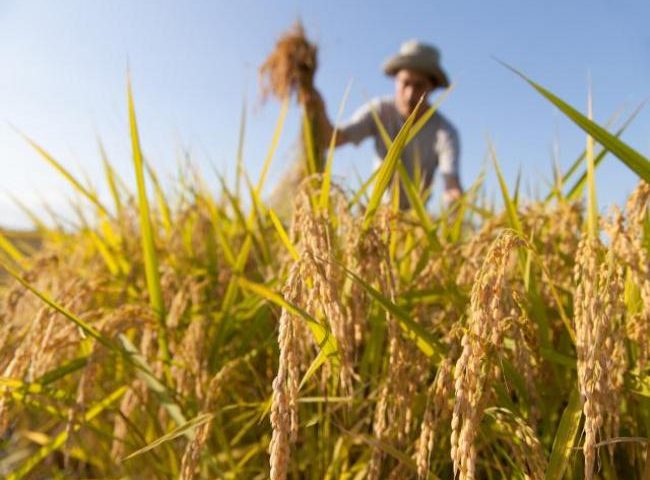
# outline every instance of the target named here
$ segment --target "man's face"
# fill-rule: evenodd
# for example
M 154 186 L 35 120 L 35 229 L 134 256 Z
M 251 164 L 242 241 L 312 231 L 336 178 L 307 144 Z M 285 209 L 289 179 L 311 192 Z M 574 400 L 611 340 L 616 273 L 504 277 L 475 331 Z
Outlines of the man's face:
M 432 90 L 434 86 L 430 78 L 418 71 L 409 69 L 402 69 L 395 75 L 395 98 L 397 109 L 402 116 L 406 118 L 413 112 L 418 102 L 423 95 L 428 95 Z

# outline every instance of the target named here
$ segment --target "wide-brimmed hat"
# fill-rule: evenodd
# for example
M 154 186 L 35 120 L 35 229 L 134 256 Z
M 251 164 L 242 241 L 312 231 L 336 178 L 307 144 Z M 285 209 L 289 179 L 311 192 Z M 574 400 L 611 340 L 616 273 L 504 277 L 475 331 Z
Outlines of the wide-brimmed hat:
M 440 53 L 438 49 L 431 45 L 425 44 L 415 40 L 410 40 L 402 44 L 398 54 L 388 59 L 383 66 L 384 72 L 388 75 L 392 76 L 396 75 L 399 70 L 406 68 L 422 72 L 431 78 L 437 86 L 444 87 L 449 87 L 449 82 L 448 77 L 440 65 Z

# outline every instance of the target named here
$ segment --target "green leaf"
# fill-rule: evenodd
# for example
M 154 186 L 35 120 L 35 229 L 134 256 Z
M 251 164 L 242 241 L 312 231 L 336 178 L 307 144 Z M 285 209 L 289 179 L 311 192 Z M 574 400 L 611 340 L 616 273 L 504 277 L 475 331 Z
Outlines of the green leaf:
M 239 286 L 244 289 L 252 292 L 286 310 L 292 314 L 303 318 L 312 332 L 315 341 L 319 348 L 324 351 L 327 358 L 332 359 L 337 363 L 338 357 L 338 346 L 335 338 L 327 327 L 324 326 L 303 309 L 287 301 L 278 293 L 273 291 L 264 285 L 250 281 L 242 277 L 238 277 L 238 282 Z
M 121 461 L 126 461 L 149 451 L 167 442 L 184 435 L 194 439 L 194 432 L 197 427 L 211 421 L 214 415 L 209 413 L 204 413 L 190 420 L 174 429 L 170 432 L 162 436 L 145 446 L 123 458 Z
M 587 182 L 588 173 L 586 169 L 583 173 L 570 189 L 566 196 L 567 199 L 571 201 L 576 200 L 582 195 L 584 187 Z M 594 168 L 597 168 L 605 157 L 608 151 L 604 149 L 593 159 Z
M 592 135 L 587 135 L 586 156 L 587 182 L 588 188 L 587 203 L 588 231 L 589 237 L 593 240 L 599 236 L 598 213 L 598 207 L 596 193 L 595 175 L 594 154 L 594 141 Z M 591 120 L 592 116 L 592 103 L 591 88 L 590 86 L 588 97 L 588 119 Z
M 262 172 L 255 188 L 250 190 L 254 193 L 253 200 L 260 197 L 263 188 L 268 170 L 277 148 L 284 124 L 289 105 L 289 98 L 286 98 L 282 105 L 280 114 L 277 122 L 272 141 L 262 168 Z M 257 214 L 254 207 L 247 219 L 245 224 L 246 236 L 238 255 L 237 254 L 234 273 L 241 273 L 248 260 L 253 243 L 252 229 Z M 228 312 L 232 307 L 236 299 L 238 291 L 238 282 L 236 276 L 232 276 L 230 280 L 225 293 L 221 308 L 221 312 Z M 223 321 L 219 328 L 221 332 L 225 326 Z M 234 199 L 233 205 L 238 204 L 238 199 Z
M 365 195 L 368 189 L 375 179 L 379 173 L 379 169 L 376 169 L 364 183 L 362 184 L 348 204 L 348 209 L 350 209 L 359 202 L 361 198 Z
M 617 138 L 599 125 L 580 113 L 574 108 L 546 89 L 533 81 L 519 71 L 504 62 L 498 61 L 504 66 L 512 71 L 523 79 L 554 105 L 578 126 L 591 136 L 620 160 L 629 168 L 647 182 L 650 182 L 650 161 L 631 147 Z
M 381 450 L 395 459 L 399 461 L 399 463 L 413 472 L 417 472 L 417 467 L 412 458 L 403 451 L 394 447 L 391 443 L 380 440 L 366 434 L 358 433 L 348 430 L 337 424 L 338 429 L 355 439 L 357 442 L 360 441 L 365 443 L 372 448 Z M 438 478 L 434 476 L 433 478 Z
M 405 145 L 408 145 L 410 142 L 424 126 L 429 119 L 433 116 L 445 98 L 454 89 L 452 84 L 443 94 L 439 96 L 435 103 L 428 108 L 423 114 L 414 124 L 406 140 Z M 389 150 L 393 142 L 392 141 L 376 110 L 377 109 L 371 108 L 371 113 L 376 126 L 387 150 Z M 355 205 L 365 193 L 368 188 L 375 178 L 379 173 L 381 169 L 376 169 L 364 184 L 363 183 L 348 205 L 349 208 Z
M 92 337 L 111 350 L 120 352 L 120 349 L 108 338 L 103 335 L 91 325 L 86 322 L 74 314 L 51 298 L 45 293 L 37 289 L 28 282 L 12 267 L 0 258 L 0 267 L 4 268 L 10 275 L 26 288 L 48 305 L 63 315 L 78 326 L 84 333 Z
M 268 152 L 262 167 L 260 177 L 256 186 L 256 193 L 260 195 L 265 182 L 268 171 L 278 145 L 283 128 L 289 105 L 289 99 L 288 97 L 283 101 L 280 113 Z
M 151 304 L 159 323 L 158 341 L 164 361 L 167 365 L 170 359 L 165 320 L 165 311 L 158 265 L 158 258 L 155 245 L 154 234 L 150 216 L 149 203 L 147 197 L 144 172 L 144 163 L 140 143 L 130 78 L 128 79 L 127 89 L 129 120 L 133 159 L 137 184 L 142 246 L 145 266 L 146 281 Z
M 306 170 L 308 175 L 313 175 L 319 171 L 317 164 L 314 134 L 313 123 L 310 119 L 306 109 L 303 108 L 302 118 L 303 138 L 307 163 Z
M 578 169 L 585 159 L 586 151 L 583 151 L 580 155 L 569 168 L 559 181 L 559 185 L 565 185 L 571 177 Z M 621 127 L 616 131 L 615 135 L 618 139 L 638 115 L 647 103 L 647 100 L 638 105 L 636 109 L 632 113 L 625 121 Z M 567 198 L 571 199 L 575 199 L 576 191 L 580 191 L 586 179 L 586 172 L 584 172 L 580 179 L 576 182 L 567 195 Z M 601 150 L 594 160 L 596 166 L 602 161 L 608 152 L 605 148 Z M 547 202 L 552 198 L 555 192 L 551 191 L 546 197 L 544 201 Z M 612 122 L 608 122 L 608 125 Z
M 299 255 L 295 248 L 291 242 L 288 235 L 283 226 L 281 222 L 273 210 L 274 209 L 269 209 L 268 213 L 277 232 L 280 239 L 285 246 L 289 252 L 294 261 L 299 261 Z
M 144 165 L 147 172 L 152 183 L 156 200 L 164 229 L 170 235 L 172 228 L 171 212 L 161 184 L 155 171 L 148 161 L 144 158 Z
M 375 299 L 384 310 L 395 317 L 398 321 L 402 329 L 406 334 L 424 354 L 432 358 L 437 365 L 444 357 L 444 347 L 435 337 L 428 332 L 420 325 L 413 321 L 408 311 L 405 310 L 378 291 L 353 272 L 342 265 L 337 263 L 349 277 L 363 287 L 371 297 Z
M 35 382 L 45 386 L 70 374 L 86 366 L 88 360 L 88 356 L 83 356 L 72 359 L 49 371 L 37 378 Z
M 561 418 L 559 426 L 557 430 L 552 449 L 547 470 L 545 476 L 545 480 L 561 480 L 568 465 L 582 417 L 582 404 L 578 390 L 574 388 L 571 393 L 568 403 Z
M 495 150 L 493 144 L 489 141 L 489 151 L 493 161 L 499 184 L 505 208 L 511 228 L 521 235 L 523 235 L 523 229 L 520 220 L 518 216 L 516 207 L 510 196 L 506 183 L 499 165 Z
M 172 395 L 167 387 L 156 378 L 151 367 L 148 364 L 145 358 L 123 333 L 118 337 L 125 351 L 128 352 L 130 360 L 138 369 L 137 374 L 155 396 L 168 413 L 171 418 L 179 425 L 185 424 L 187 420 L 185 418 L 180 407 L 172 399 Z
M 430 245 L 434 251 L 438 251 L 442 248 L 430 216 L 426 210 L 423 200 L 414 183 L 410 178 L 405 168 L 401 162 L 398 162 L 397 166 L 397 170 L 405 192 L 410 203 L 427 235 L 426 236 L 429 241 Z
M 334 152 L 336 144 L 337 132 L 336 124 L 338 125 L 342 116 L 352 84 L 350 81 L 347 86 L 340 104 L 335 123 L 335 127 L 332 134 L 328 148 L 328 152 L 324 171 L 319 206 L 322 211 L 327 211 L 329 207 L 328 208 L 331 180 L 331 175 Z
M 23 202 L 13 195 L 9 194 L 12 201 L 15 205 L 29 217 L 35 229 L 40 233 L 47 232 L 51 233 L 51 229 L 49 229 L 39 215 L 38 215 Z
M 246 127 L 246 121 L 247 103 L 245 97 L 242 106 L 240 121 L 240 125 L 236 158 L 236 170 L 235 193 L 237 198 L 240 198 L 240 184 L 244 167 L 244 143 Z
M 12 260 L 20 265 L 24 265 L 24 256 L 22 252 L 16 248 L 10 240 L 5 236 L 0 229 L 0 251 L 4 251 Z
M 123 218 L 123 205 L 118 186 L 118 176 L 110 162 L 102 142 L 98 138 L 98 146 L 104 169 L 106 180 L 114 203 L 117 216 L 119 218 Z
M 366 212 L 361 230 L 366 231 L 369 227 L 380 204 L 385 191 L 392 179 L 407 138 L 424 97 L 422 97 L 414 110 L 400 130 L 394 141 L 391 145 L 383 162 L 380 168 Z
M 81 195 L 85 197 L 105 215 L 110 218 L 111 216 L 109 212 L 99 200 L 96 195 L 86 188 L 61 164 L 50 154 L 33 140 L 20 132 L 18 132 L 39 154 L 44 159 L 62 175 Z
M 451 84 L 445 91 L 438 96 L 436 100 L 422 115 L 414 124 L 407 138 L 406 143 L 407 144 L 416 136 L 429 120 L 435 113 L 443 102 L 447 97 L 453 90 L 455 88 L 455 84 Z

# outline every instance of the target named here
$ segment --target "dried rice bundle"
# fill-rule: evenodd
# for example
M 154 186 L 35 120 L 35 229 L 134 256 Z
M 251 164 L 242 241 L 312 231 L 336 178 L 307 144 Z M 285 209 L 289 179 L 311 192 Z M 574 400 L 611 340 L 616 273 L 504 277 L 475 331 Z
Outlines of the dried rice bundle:
M 314 75 L 317 68 L 317 47 L 306 38 L 302 24 L 298 21 L 286 32 L 280 38 L 277 42 L 274 49 L 259 69 L 262 95 L 263 100 L 271 94 L 282 101 L 296 92 L 300 101 L 304 94 L 314 90 L 313 81 Z
M 322 140 L 315 112 L 309 109 L 310 99 L 318 98 L 318 94 L 314 86 L 314 77 L 317 67 L 317 47 L 307 39 L 302 24 L 298 21 L 278 39 L 274 49 L 259 69 L 262 101 L 271 95 L 282 101 L 288 100 L 294 93 L 303 108 L 303 124 L 301 128 L 300 145 L 296 157 L 274 190 L 271 203 L 275 209 L 288 215 L 292 209 L 292 197 L 301 182 L 307 175 L 324 171 L 324 152 L 321 146 Z

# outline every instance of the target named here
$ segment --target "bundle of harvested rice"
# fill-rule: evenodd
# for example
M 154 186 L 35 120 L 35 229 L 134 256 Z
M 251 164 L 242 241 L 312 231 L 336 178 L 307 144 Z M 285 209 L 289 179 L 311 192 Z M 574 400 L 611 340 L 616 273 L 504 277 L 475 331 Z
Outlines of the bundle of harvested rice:
M 307 39 L 302 23 L 298 20 L 290 29 L 280 36 L 273 50 L 259 69 L 262 100 L 266 100 L 270 95 L 282 101 L 286 100 L 295 94 L 298 101 L 303 108 L 303 121 L 299 147 L 296 157 L 290 164 L 273 191 L 271 197 L 271 205 L 283 218 L 289 218 L 292 208 L 292 200 L 299 184 L 306 176 L 322 172 L 324 167 L 324 154 L 322 146 L 322 134 L 319 130 L 317 118 L 318 113 L 308 106 L 308 99 L 318 95 L 314 85 L 314 78 L 317 67 L 317 46 Z
M 262 94 L 264 99 L 271 95 L 282 100 L 296 92 L 298 101 L 302 102 L 303 95 L 314 90 L 313 80 L 317 65 L 317 47 L 307 39 L 301 22 L 297 21 L 292 27 L 279 38 L 274 49 L 259 69 Z

